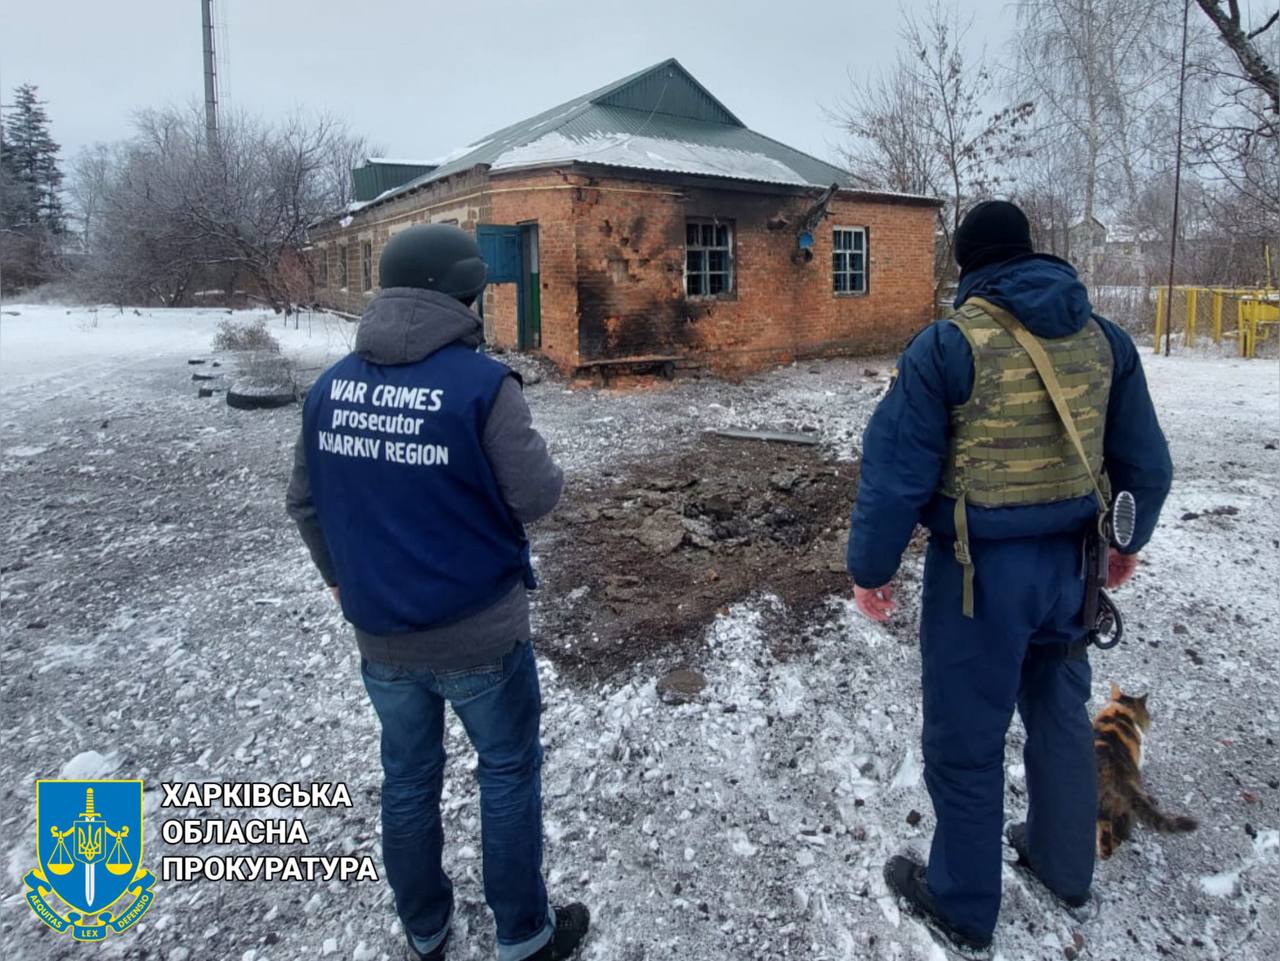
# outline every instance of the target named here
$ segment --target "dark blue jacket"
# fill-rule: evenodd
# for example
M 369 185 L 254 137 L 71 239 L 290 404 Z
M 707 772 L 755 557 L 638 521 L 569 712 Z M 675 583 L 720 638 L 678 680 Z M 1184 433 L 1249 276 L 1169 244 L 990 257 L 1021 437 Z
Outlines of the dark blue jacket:
M 456 342 L 416 362 L 395 365 L 375 364 L 354 352 L 324 373 L 309 392 L 304 408 L 303 435 L 311 492 L 338 584 L 344 615 L 360 630 L 376 635 L 399 635 L 450 623 L 492 606 L 521 582 L 534 586 L 525 531 L 505 501 L 482 444 L 490 411 L 511 369 Z M 411 426 L 385 418 L 409 418 Z
M 954 536 L 953 501 L 937 492 L 948 449 L 951 410 L 967 402 L 973 387 L 973 357 L 967 341 L 954 325 L 940 320 L 917 334 L 898 361 L 895 381 L 873 415 L 864 434 L 859 492 L 853 510 L 847 561 L 850 574 L 861 587 L 879 587 L 892 579 L 917 522 L 940 534 Z M 957 306 L 973 295 L 982 297 L 1010 311 L 1036 336 L 1055 339 L 1079 331 L 1094 316 L 1106 335 L 1115 360 L 1104 438 L 1104 466 L 1114 490 L 1131 490 L 1138 505 L 1138 525 L 1128 553 L 1139 551 L 1150 539 L 1173 477 L 1170 455 L 1153 406 L 1136 349 L 1130 337 L 1117 325 L 1093 314 L 1086 290 L 1069 263 L 1048 255 L 1031 255 L 976 270 L 962 279 L 956 300 Z M 1096 515 L 1095 498 L 1089 496 L 1049 504 L 998 508 L 968 507 L 970 536 L 975 539 L 1002 539 L 1082 530 Z

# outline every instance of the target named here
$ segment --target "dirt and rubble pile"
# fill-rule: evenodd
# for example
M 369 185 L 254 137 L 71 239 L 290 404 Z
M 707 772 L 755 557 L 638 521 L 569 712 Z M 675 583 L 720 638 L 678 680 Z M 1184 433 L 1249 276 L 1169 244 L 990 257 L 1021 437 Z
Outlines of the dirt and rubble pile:
M 543 592 L 543 646 L 565 666 L 595 676 L 607 675 L 646 656 L 682 642 L 700 643 L 704 625 L 731 603 L 762 592 L 774 593 L 799 613 L 843 588 L 847 515 L 857 478 L 853 466 L 827 461 L 817 447 L 723 439 L 708 434 L 688 448 L 635 465 L 631 469 L 570 490 L 563 506 L 539 533 L 538 553 L 554 557 Z

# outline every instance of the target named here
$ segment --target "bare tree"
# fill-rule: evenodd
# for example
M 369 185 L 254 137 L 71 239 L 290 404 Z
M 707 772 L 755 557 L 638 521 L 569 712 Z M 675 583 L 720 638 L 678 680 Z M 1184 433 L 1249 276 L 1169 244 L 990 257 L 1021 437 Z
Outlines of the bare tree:
M 902 35 L 917 60 L 917 72 L 925 110 L 920 118 L 942 158 L 950 203 L 949 247 L 959 223 L 966 198 L 988 196 L 1002 181 L 1002 166 L 1025 150 L 1021 127 L 1032 116 L 1035 107 L 1027 100 L 988 114 L 984 106 L 994 95 L 994 81 L 984 56 L 968 57 L 964 46 L 973 19 L 961 22 L 958 4 L 947 8 L 940 1 L 930 8 L 922 21 L 908 15 Z
M 850 137 L 841 150 L 842 158 L 855 183 L 866 188 L 937 197 L 943 191 L 944 163 L 941 154 L 936 150 L 932 133 L 918 120 L 926 108 L 926 98 L 913 61 L 901 55 L 895 66 L 863 82 L 850 78 L 851 93 L 827 114 Z
M 87 253 L 101 206 L 113 172 L 120 161 L 111 145 L 99 143 L 81 150 L 73 159 L 67 183 L 66 192 L 71 202 L 70 217 L 78 224 L 81 248 Z
M 1232 52 L 1244 73 L 1244 79 L 1263 92 L 1269 100 L 1271 113 L 1280 115 L 1280 78 L 1275 67 L 1261 54 L 1255 41 L 1262 36 L 1280 21 L 1280 10 L 1273 11 L 1258 28 L 1250 29 L 1243 25 L 1238 0 L 1226 0 L 1225 9 L 1221 0 L 1197 0 L 1198 5 L 1217 29 L 1223 41 Z
M 1046 136 L 1046 126 L 1038 126 L 1028 135 L 1028 153 L 1016 161 L 1011 170 L 1014 186 L 1010 192 L 1028 216 L 1036 249 L 1065 258 L 1070 257 L 1071 231 L 1082 204 L 1082 191 L 1078 171 L 1083 160 L 1080 145 L 1068 138 Z
M 1261 247 L 1280 235 L 1280 94 L 1275 67 L 1260 53 L 1258 41 L 1280 23 L 1280 13 L 1273 13 L 1252 29 L 1243 22 L 1238 4 L 1233 0 L 1224 5 L 1214 0 L 1197 0 L 1213 30 L 1192 47 L 1188 86 L 1208 91 L 1198 122 L 1188 125 L 1189 164 L 1210 188 L 1208 198 L 1220 232 L 1228 232 L 1256 250 L 1255 273 L 1262 265 Z
M 378 145 L 371 145 L 366 137 L 353 134 L 341 127 L 334 131 L 322 176 L 323 189 L 332 212 L 344 211 L 354 199 L 352 176 L 352 171 L 373 156 L 379 156 L 385 149 Z
M 902 49 L 893 68 L 863 83 L 853 82 L 851 94 L 830 113 L 849 137 L 844 156 L 855 179 L 869 187 L 940 196 L 947 202 L 938 215 L 942 243 L 938 246 L 936 262 L 939 286 L 950 270 L 955 231 L 965 208 L 974 200 L 992 194 L 1004 181 L 1006 167 L 1026 150 L 1022 130 L 1034 111 L 1027 100 L 991 112 L 988 106 L 999 94 L 984 55 L 969 53 L 966 42 L 972 20 L 961 21 L 958 5 L 946 6 L 939 0 L 920 18 L 905 16 L 901 32 Z
M 1037 101 L 1039 122 L 1034 140 L 1041 146 L 1070 140 L 1075 146 L 1079 201 L 1072 215 L 1088 228 L 1107 205 L 1127 209 L 1137 205 L 1141 175 L 1152 138 L 1142 135 L 1139 125 L 1149 103 L 1167 81 L 1168 63 L 1154 54 L 1162 35 L 1157 5 L 1147 0 L 1023 0 L 1018 7 L 1018 27 L 1014 43 L 1017 83 Z M 1090 279 L 1096 270 L 1096 245 L 1089 243 L 1082 271 Z M 1071 176 L 1071 167 L 1060 167 L 1060 173 Z
M 351 138 L 339 124 L 328 118 L 296 115 L 274 125 L 243 115 L 225 115 L 216 144 L 210 148 L 198 110 L 145 112 L 136 118 L 136 136 L 123 146 L 96 202 L 90 245 L 93 254 L 82 278 L 88 286 L 115 299 L 144 298 L 169 304 L 182 303 L 197 282 L 233 293 L 242 281 L 277 310 L 288 311 L 311 291 L 310 264 L 302 254 L 308 226 L 333 211 L 341 199 L 334 194 L 333 165 Z
M 1029 138 L 1030 154 L 1016 163 L 1017 197 L 1029 214 L 1038 248 L 1078 260 L 1086 278 L 1094 283 L 1145 285 L 1154 270 L 1167 264 L 1173 219 L 1172 188 L 1179 142 L 1177 122 L 1183 5 L 1153 0 L 1021 0 L 1018 29 L 1010 43 L 1011 84 L 1038 104 Z M 1233 2 L 1197 0 L 1218 13 L 1190 25 L 1187 82 L 1181 102 L 1187 119 L 1181 141 L 1185 154 L 1175 270 L 1180 283 L 1249 283 L 1261 276 L 1264 243 L 1280 231 L 1280 148 L 1273 97 L 1248 50 L 1239 53 L 1239 43 L 1252 44 L 1280 19 L 1264 15 L 1258 28 L 1245 27 Z M 1094 243 L 1073 251 L 1095 231 L 1071 229 L 1094 218 L 1110 223 L 1106 251 Z
M 185 222 L 182 208 L 188 188 L 186 184 L 198 164 L 198 154 L 188 135 L 189 119 L 176 113 L 145 113 L 136 118 L 137 133 L 133 139 L 120 145 L 115 162 L 107 174 L 98 197 L 87 246 L 90 254 L 78 279 L 89 295 L 120 303 L 159 303 L 170 306 L 183 303 L 199 270 L 211 268 L 214 257 L 209 245 Z
M 191 188 L 187 193 L 184 218 L 219 257 L 245 271 L 255 281 L 261 293 L 276 310 L 287 309 L 292 304 L 283 277 L 305 243 L 307 226 L 330 210 L 322 179 L 337 125 L 327 118 L 312 120 L 297 115 L 275 128 L 241 117 L 220 131 L 218 151 L 203 154 L 204 162 L 197 164 Z

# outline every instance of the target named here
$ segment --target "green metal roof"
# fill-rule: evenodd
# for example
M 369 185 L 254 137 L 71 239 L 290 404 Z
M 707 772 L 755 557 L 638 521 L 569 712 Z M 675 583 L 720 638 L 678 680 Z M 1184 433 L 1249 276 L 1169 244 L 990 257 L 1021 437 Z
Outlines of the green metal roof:
M 743 123 L 733 114 L 674 59 L 670 59 L 615 82 L 587 96 L 592 103 L 696 120 L 745 127 Z
M 820 187 L 851 184 L 846 171 L 750 130 L 673 58 L 493 133 L 443 158 L 436 169 L 376 198 L 376 203 L 482 164 L 496 171 L 578 162 L 763 182 Z
M 369 158 L 360 166 L 352 170 L 353 191 L 354 199 L 361 202 L 370 201 L 387 191 L 408 183 L 422 177 L 435 169 L 435 164 Z

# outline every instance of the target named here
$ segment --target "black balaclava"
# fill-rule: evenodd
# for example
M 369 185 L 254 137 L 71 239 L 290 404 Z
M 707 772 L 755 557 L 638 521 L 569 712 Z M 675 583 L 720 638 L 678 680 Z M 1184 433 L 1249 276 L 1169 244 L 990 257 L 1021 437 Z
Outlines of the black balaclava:
M 419 224 L 400 231 L 388 241 L 381 255 L 379 266 L 380 287 L 384 288 L 405 287 L 434 290 L 452 297 L 470 306 L 486 285 L 487 267 L 476 242 L 471 235 L 457 226 L 441 224 Z
M 1029 222 L 1020 208 L 1009 201 L 993 200 L 979 203 L 968 211 L 957 230 L 955 242 L 955 257 L 963 275 L 981 267 L 1003 262 L 1033 253 Z

